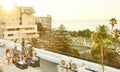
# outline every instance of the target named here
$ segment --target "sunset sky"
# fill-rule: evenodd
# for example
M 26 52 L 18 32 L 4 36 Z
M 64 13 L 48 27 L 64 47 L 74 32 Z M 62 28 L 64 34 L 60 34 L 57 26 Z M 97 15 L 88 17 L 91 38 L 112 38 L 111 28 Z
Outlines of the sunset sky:
M 94 20 L 105 19 L 109 19 L 113 17 L 117 18 L 115 19 L 120 19 L 120 0 L 0 0 L 0 4 L 6 8 L 11 7 L 16 3 L 19 6 L 33 6 L 33 9 L 34 7 L 36 14 L 35 12 L 36 16 L 47 16 L 45 15 L 49 14 L 54 18 L 52 19 L 63 20 L 92 20 L 90 19 Z

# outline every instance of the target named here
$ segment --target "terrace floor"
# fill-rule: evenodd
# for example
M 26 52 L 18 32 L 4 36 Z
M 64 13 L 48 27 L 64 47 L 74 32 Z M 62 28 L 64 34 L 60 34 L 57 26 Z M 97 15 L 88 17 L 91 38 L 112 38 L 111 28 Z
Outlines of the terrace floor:
M 41 67 L 34 68 L 30 66 L 27 66 L 29 67 L 25 69 L 21 69 L 17 67 L 13 64 L 8 65 L 6 64 L 0 64 L 0 72 L 41 72 L 43 71 L 39 68 Z
M 0 72 L 43 72 L 40 67 L 35 68 L 30 66 L 27 66 L 29 67 L 25 69 L 21 69 L 17 67 L 15 67 L 17 66 L 13 64 L 9 64 L 9 65 L 5 63 L 6 61 L 4 58 L 6 48 L 2 47 L 0 47 L 0 62 L 2 58 L 3 59 L 1 64 L 1 61 L 0 64 Z

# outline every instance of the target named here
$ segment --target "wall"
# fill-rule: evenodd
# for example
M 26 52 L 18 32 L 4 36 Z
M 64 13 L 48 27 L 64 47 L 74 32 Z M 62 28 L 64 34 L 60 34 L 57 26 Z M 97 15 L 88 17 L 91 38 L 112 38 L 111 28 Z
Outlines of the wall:
M 57 69 L 57 65 L 59 64 L 54 63 L 44 59 L 40 59 L 40 68 L 41 68 L 43 72 L 58 72 Z

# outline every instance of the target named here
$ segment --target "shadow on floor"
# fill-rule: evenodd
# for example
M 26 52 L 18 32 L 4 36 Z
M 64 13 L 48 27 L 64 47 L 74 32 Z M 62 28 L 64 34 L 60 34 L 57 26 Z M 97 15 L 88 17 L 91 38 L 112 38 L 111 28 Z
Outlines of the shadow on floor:
M 0 72 L 4 72 L 1 70 L 0 68 Z

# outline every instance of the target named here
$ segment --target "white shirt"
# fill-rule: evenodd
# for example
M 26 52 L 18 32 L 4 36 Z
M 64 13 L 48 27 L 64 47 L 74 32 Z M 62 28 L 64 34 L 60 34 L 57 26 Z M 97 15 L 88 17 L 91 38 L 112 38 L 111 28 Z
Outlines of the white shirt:
M 33 60 L 37 61 L 38 59 L 38 57 L 34 56 L 33 55 L 32 60 Z

